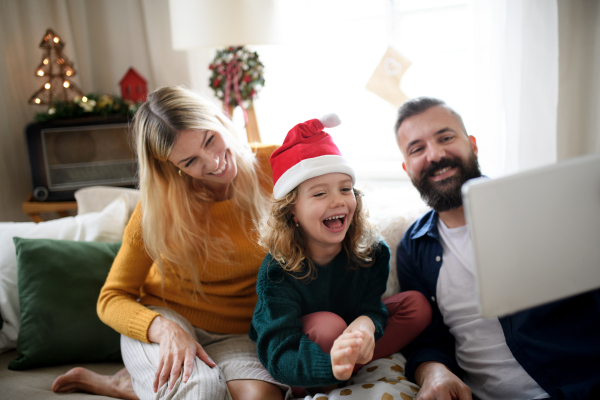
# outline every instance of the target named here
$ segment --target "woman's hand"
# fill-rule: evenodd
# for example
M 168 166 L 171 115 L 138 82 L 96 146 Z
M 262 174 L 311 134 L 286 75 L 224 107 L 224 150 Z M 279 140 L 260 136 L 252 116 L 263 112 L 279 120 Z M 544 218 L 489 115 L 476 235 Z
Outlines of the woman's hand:
M 344 381 L 350 378 L 359 355 L 360 349 L 363 344 L 363 335 L 360 331 L 354 332 L 348 332 L 344 331 L 334 342 L 330 352 L 331 364 L 334 377 L 339 380 Z
M 148 341 L 160 344 L 159 353 L 159 362 L 153 385 L 153 389 L 155 393 L 165 382 L 169 381 L 169 385 L 167 389 L 167 394 L 171 391 L 181 373 L 183 364 L 183 382 L 187 382 L 193 371 L 195 357 L 197 356 L 209 366 L 212 368 L 215 364 L 206 353 L 200 344 L 188 333 L 176 323 L 168 319 L 161 316 L 157 316 L 150 325 L 148 332 Z
M 358 357 L 355 363 L 366 364 L 372 360 L 375 344 L 374 334 L 375 332 L 375 327 L 373 322 L 368 316 L 360 316 L 351 323 L 343 333 L 361 332 L 363 341 L 360 347 Z

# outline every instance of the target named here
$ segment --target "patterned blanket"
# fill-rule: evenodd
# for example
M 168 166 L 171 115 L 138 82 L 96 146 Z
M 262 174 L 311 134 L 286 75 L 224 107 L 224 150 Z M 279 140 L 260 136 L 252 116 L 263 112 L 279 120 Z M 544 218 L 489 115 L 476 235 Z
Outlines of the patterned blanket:
M 420 387 L 406 379 L 404 371 L 406 360 L 401 353 L 397 353 L 389 357 L 376 360 L 362 367 L 347 383 L 345 387 L 339 388 L 326 393 L 318 393 L 313 396 L 306 396 L 303 400 L 410 400 L 415 399 Z

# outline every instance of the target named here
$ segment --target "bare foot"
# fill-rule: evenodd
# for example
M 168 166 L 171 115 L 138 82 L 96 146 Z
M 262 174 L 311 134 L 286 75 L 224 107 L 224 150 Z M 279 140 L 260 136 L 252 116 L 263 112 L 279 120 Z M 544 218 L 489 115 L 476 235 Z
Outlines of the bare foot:
M 58 377 L 53 383 L 51 388 L 55 392 L 69 393 L 79 391 L 100 395 L 129 400 L 139 400 L 132 388 L 131 377 L 127 370 L 124 368 L 112 376 L 101 375 L 84 368 L 77 367 L 72 369 L 65 374 Z

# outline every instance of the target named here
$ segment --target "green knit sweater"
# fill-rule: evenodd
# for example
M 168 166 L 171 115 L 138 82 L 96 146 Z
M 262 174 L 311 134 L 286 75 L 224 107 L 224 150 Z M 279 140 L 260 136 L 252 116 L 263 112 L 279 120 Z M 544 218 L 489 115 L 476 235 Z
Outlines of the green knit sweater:
M 264 260 L 258 273 L 257 288 L 258 299 L 250 328 L 250 337 L 257 342 L 258 357 L 275 380 L 285 384 L 304 387 L 322 386 L 340 382 L 333 376 L 329 354 L 324 353 L 317 344 L 311 341 L 302 331 L 301 317 L 314 312 L 327 311 L 337 314 L 349 325 L 358 317 L 364 315 L 371 318 L 375 326 L 375 341 L 382 336 L 388 315 L 387 310 L 380 299 L 385 290 L 389 272 L 390 252 L 388 247 L 382 240 L 375 252 L 375 263 L 370 267 L 358 267 L 354 269 L 348 269 L 348 259 L 344 251 L 340 252 L 328 266 L 317 266 L 318 278 L 307 284 L 297 279 L 283 270 L 278 262 L 268 253 Z

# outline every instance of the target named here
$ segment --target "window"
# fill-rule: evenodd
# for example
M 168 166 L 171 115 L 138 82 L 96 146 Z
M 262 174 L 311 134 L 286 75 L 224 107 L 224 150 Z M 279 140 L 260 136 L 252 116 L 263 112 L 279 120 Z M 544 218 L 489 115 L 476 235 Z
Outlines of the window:
M 344 154 L 356 169 L 360 180 L 387 180 L 408 179 L 401 167 L 402 157 L 396 144 L 393 130 L 396 108 L 364 88 L 389 44 L 413 63 L 403 78 L 401 88 L 410 98 L 424 95 L 440 97 L 462 114 L 468 129 L 473 99 L 471 87 L 473 73 L 471 0 L 317 0 L 305 2 L 303 11 L 310 17 L 300 18 L 302 25 L 295 28 L 299 35 L 284 46 L 255 46 L 265 67 L 265 85 L 255 105 L 263 143 L 281 143 L 287 132 L 294 124 L 332 112 L 338 113 L 342 120 L 342 126 L 328 130 Z

